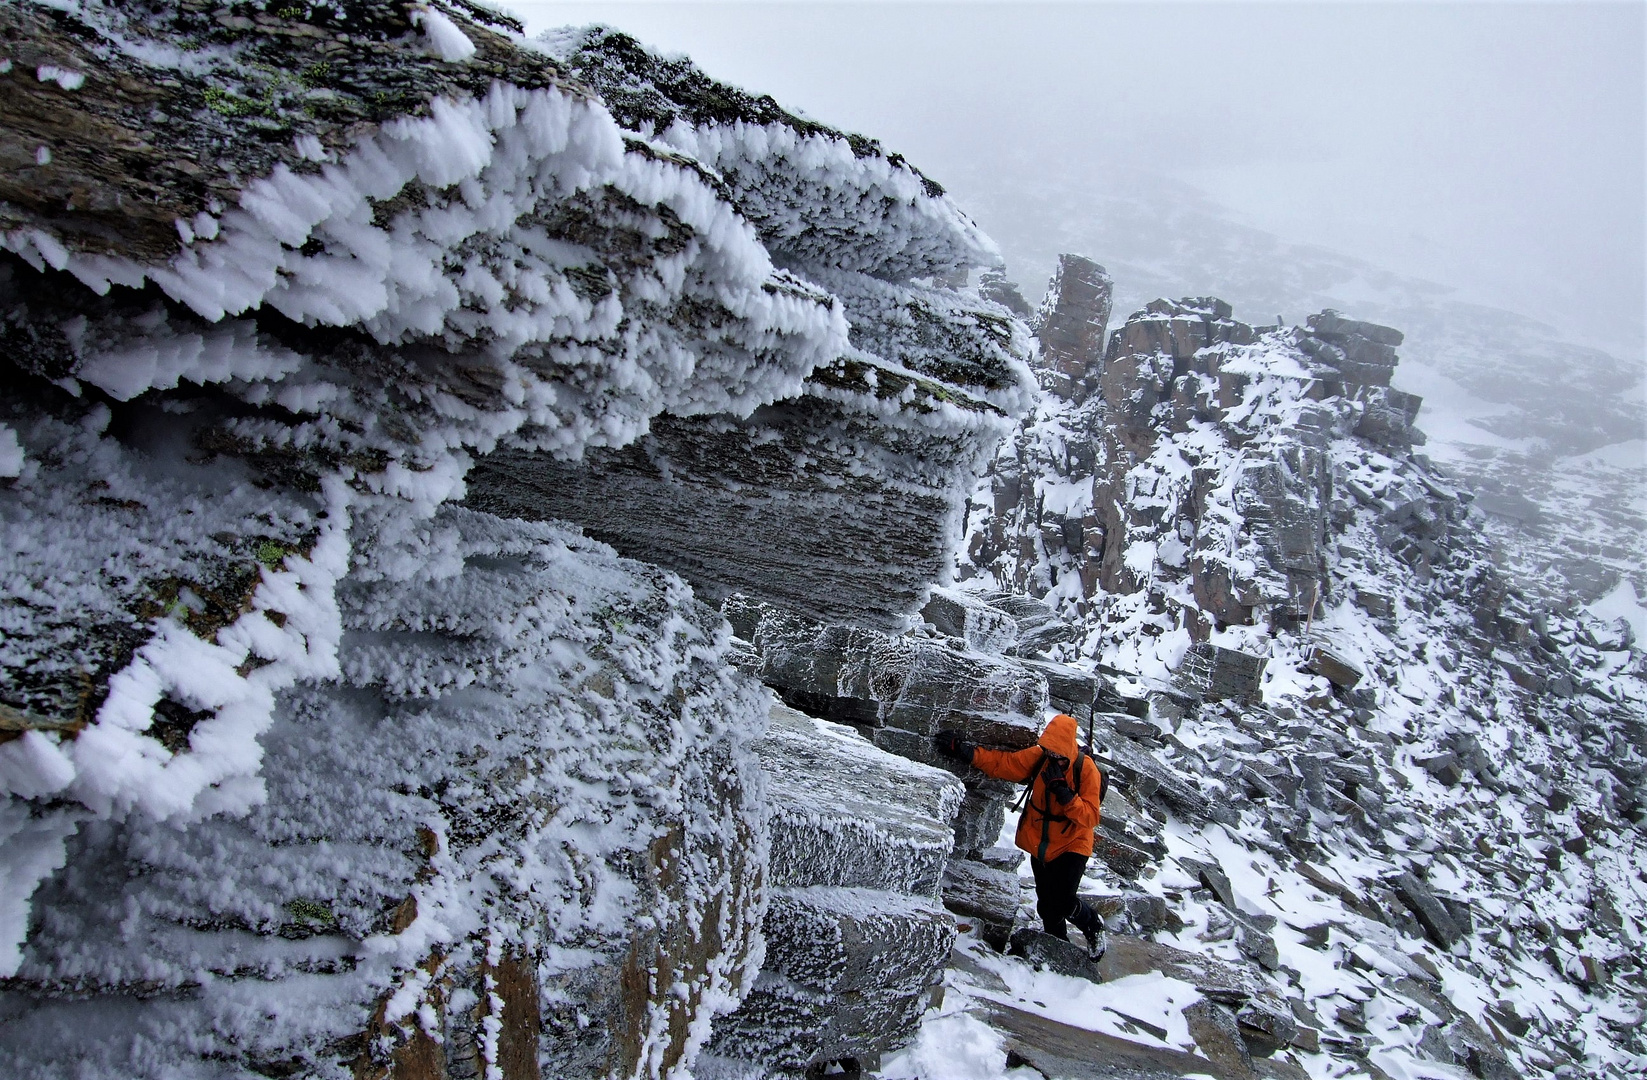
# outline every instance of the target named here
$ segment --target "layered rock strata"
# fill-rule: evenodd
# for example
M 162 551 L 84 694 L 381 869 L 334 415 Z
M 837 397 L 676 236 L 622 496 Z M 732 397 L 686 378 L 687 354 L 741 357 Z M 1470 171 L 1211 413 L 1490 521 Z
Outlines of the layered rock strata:
M 766 907 L 767 803 L 750 745 L 762 731 L 768 698 L 728 664 L 734 645 L 689 588 L 779 598 L 823 618 L 903 626 L 962 529 L 965 492 L 1001 431 L 1031 404 L 1027 333 L 1007 310 L 944 284 L 996 256 L 936 183 L 873 143 L 805 121 L 601 30 L 525 43 L 512 19 L 472 5 L 389 1 L 298 8 L 10 4 L 3 12 L 0 201 L 0 594 L 1 974 L 0 1055 L 8 1075 L 169 1076 L 238 1069 L 297 1075 L 659 1076 L 690 1068 L 715 1015 L 732 1010 L 755 983 Z M 939 853 L 918 883 L 878 884 L 892 910 L 930 907 L 923 957 L 943 951 Z M 882 530 L 896 563 L 862 555 L 864 536 Z M 577 522 L 649 562 L 630 561 L 577 531 Z M 805 533 L 773 544 L 780 506 Z

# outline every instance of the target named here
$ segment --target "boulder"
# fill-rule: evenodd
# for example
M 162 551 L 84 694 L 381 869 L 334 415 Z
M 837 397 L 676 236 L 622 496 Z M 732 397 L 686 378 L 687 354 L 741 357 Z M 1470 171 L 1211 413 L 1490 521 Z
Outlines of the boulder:
M 1415 759 L 1415 763 L 1442 784 L 1449 787 L 1455 786 L 1462 781 L 1464 775 L 1462 767 L 1457 755 L 1451 750 L 1440 754 Z
M 774 705 L 769 732 L 755 747 L 768 776 L 771 847 L 768 881 L 773 888 L 764 926 L 768 952 L 760 974 L 738 1008 L 715 1020 L 707 1050 L 724 1070 L 740 1062 L 752 1067 L 803 1070 L 818 1063 L 874 1055 L 908 1039 L 934 995 L 955 940 L 954 920 L 939 902 L 951 840 L 950 823 L 962 799 L 962 785 L 947 773 L 883 752 L 850 729 Z
M 1096 673 L 1045 660 L 1023 660 L 1023 666 L 1046 677 L 1051 706 L 1084 722 L 1091 717 L 1100 679 Z
M 876 723 L 924 738 L 945 727 L 961 729 L 975 742 L 1016 747 L 1031 744 L 1039 732 L 1038 720 L 1047 697 L 1044 678 L 1012 659 L 968 653 L 937 640 L 886 635 L 842 627 L 824 626 L 775 611 L 767 613 L 755 631 L 753 643 L 763 656 L 762 679 L 780 690 L 795 689 L 821 696 L 873 701 L 877 704 Z
M 904 987 L 872 988 L 838 994 L 817 993 L 774 974 L 762 973 L 736 1011 L 718 1020 L 706 1049 L 710 1056 L 756 1065 L 756 1075 L 770 1075 L 774 1069 L 803 1073 L 809 1066 L 851 1058 L 870 1057 L 909 1041 L 925 1011 L 941 997 L 941 984 L 913 989 Z
M 1449 950 L 1461 939 L 1462 931 L 1446 907 L 1413 873 L 1405 872 L 1391 879 L 1390 884 L 1396 895 L 1418 921 L 1427 937 L 1443 950 Z
M 1356 434 L 1381 446 L 1397 450 L 1405 450 L 1424 441 L 1423 435 L 1413 427 L 1422 404 L 1420 396 L 1386 387 L 1372 386 L 1360 389 L 1355 396 L 1363 407 L 1362 416 L 1355 430 Z
M 1020 656 L 1031 657 L 1043 654 L 1054 645 L 1075 641 L 1078 633 L 1075 627 L 1062 619 L 1042 601 L 1020 593 L 996 592 L 983 594 L 981 598 L 991 606 L 1006 613 L 1014 619 L 1018 628 L 1017 642 L 1013 651 Z
M 1255 656 L 1203 642 L 1192 645 L 1176 673 L 1177 684 L 1187 692 L 1209 701 L 1232 699 L 1243 700 L 1251 698 L 1259 689 L 1268 658 Z
M 772 893 L 763 926 L 767 947 L 762 971 L 781 976 L 811 990 L 834 994 L 896 988 L 912 993 L 925 989 L 946 963 L 955 938 L 953 920 L 931 899 L 877 890 L 820 886 L 776 888 Z M 949 877 L 946 873 L 944 905 L 956 911 L 948 898 Z
M 1300 1026 L 1289 1008 L 1275 1003 L 1266 998 L 1254 998 L 1243 1003 L 1235 1013 L 1239 1032 L 1252 1056 L 1266 1057 L 1294 1043 Z
M 1227 1077 L 1256 1077 L 1250 1052 L 1244 1039 L 1235 1014 L 1226 1006 L 1207 999 L 1202 999 L 1185 1008 L 1183 1014 L 1190 1034 L 1200 1051 Z
M 1307 669 L 1326 678 L 1332 684 L 1345 690 L 1353 690 L 1363 677 L 1363 673 L 1352 663 L 1325 645 L 1316 645 L 1311 649 L 1307 665 Z
M 1144 893 L 1135 892 L 1106 896 L 1082 896 L 1104 919 L 1107 927 L 1112 934 L 1124 934 L 1141 937 L 1163 930 L 1175 932 L 1183 927 L 1182 920 L 1168 906 L 1163 898 Z
M 934 587 L 927 603 L 921 610 L 922 618 L 941 633 L 964 641 L 968 649 L 991 654 L 1006 654 L 1017 642 L 1018 624 L 1009 614 L 987 604 L 972 594 L 955 589 Z

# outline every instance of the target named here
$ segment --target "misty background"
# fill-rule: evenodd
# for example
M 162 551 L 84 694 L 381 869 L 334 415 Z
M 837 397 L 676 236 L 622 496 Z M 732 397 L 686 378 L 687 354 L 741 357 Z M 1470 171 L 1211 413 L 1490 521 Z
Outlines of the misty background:
M 1065 3 L 514 3 L 532 34 L 559 25 L 605 22 L 662 51 L 689 55 L 704 71 L 821 122 L 876 138 L 940 181 L 1002 248 L 1009 274 L 1035 304 L 1061 251 L 1079 252 L 1105 265 L 1117 281 L 1114 325 L 1155 296 L 1219 295 L 1247 322 L 1298 321 L 1327 306 L 1407 333 L 1395 385 L 1424 396 L 1425 452 L 1464 476 L 1500 524 L 1538 541 L 1524 559 L 1535 575 L 1580 541 L 1614 570 L 1647 582 L 1647 273 L 1647 6 L 1639 3 Z

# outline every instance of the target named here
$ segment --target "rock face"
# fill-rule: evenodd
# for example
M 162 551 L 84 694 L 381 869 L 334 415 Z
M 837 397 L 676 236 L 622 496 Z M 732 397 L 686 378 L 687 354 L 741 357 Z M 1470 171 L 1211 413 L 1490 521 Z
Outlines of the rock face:
M 954 823 L 954 850 L 960 858 L 973 858 L 994 845 L 1002 827 L 1011 787 L 939 756 L 932 739 L 939 730 L 957 730 L 973 742 L 1015 748 L 1031 745 L 1038 738 L 1049 699 L 1047 676 L 1020 659 L 967 650 L 962 640 L 913 635 L 894 636 L 874 631 L 822 625 L 771 608 L 734 598 L 726 607 L 733 629 L 751 643 L 753 654 L 745 667 L 792 705 L 853 726 L 876 746 L 895 754 L 963 774 L 967 792 Z M 975 625 L 997 625 L 988 617 L 978 616 Z M 993 618 L 1010 617 L 996 608 Z
M 820 619 L 895 628 L 911 620 L 963 527 L 966 493 L 1000 435 L 1032 402 L 1028 330 L 1006 307 L 947 285 L 998 257 L 937 184 L 875 143 L 806 121 L 602 30 L 559 33 L 528 47 L 512 19 L 469 4 L 378 2 L 230 11 L 187 1 L 148 7 L 7 5 L 0 117 L 0 711 L 0 1071 L 9 1076 L 174 1076 L 236 1071 L 288 1076 L 660 1076 L 690 1069 L 712 1025 L 756 987 L 764 919 L 818 948 L 765 950 L 768 1009 L 834 1026 L 805 1061 L 901 1037 L 954 932 L 937 898 L 961 785 L 902 760 L 876 774 L 921 806 L 916 827 L 866 801 L 832 841 L 770 808 L 755 754 L 770 698 L 733 665 L 746 653 L 699 597 L 767 596 Z M 902 723 L 949 707 L 912 657 Z M 908 962 L 884 985 L 829 960 L 829 940 L 855 963 Z M 770 836 L 791 861 L 766 864 Z
M 753 1070 L 803 1071 L 819 1063 L 873 1056 L 908 1039 L 935 990 L 955 938 L 953 920 L 938 901 L 940 879 L 952 842 L 950 823 L 961 801 L 962 786 L 946 773 L 880 751 L 849 728 L 775 706 L 770 733 L 756 748 L 769 776 L 771 823 L 770 899 L 765 919 L 767 949 L 761 974 L 738 1009 L 716 1021 L 706 1067 L 726 1071 L 736 1061 Z
M 714 615 L 665 572 L 621 560 L 570 530 L 449 510 L 392 554 L 410 572 L 350 581 L 341 592 L 340 680 L 285 690 L 262 742 L 264 802 L 246 817 L 214 816 L 181 829 L 143 816 L 86 822 L 68 845 L 66 866 L 37 892 L 35 924 L 7 990 L 0 1054 L 6 1076 L 52 1076 L 66 1058 L 99 1075 L 169 1076 L 207 1059 L 252 1072 L 422 1076 L 482 1074 L 513 1054 L 519 1075 L 633 1075 L 691 1060 L 703 1038 L 699 1015 L 731 1007 L 758 962 L 756 910 L 768 851 L 762 776 L 749 744 L 766 717 L 762 694 L 724 668 Z M 608 612 L 604 622 L 585 622 L 582 609 Z

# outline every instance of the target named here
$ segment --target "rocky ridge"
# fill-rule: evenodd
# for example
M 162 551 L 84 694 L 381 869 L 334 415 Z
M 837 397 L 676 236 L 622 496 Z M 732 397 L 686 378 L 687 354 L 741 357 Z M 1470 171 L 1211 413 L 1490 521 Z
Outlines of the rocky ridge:
M 1571 602 L 1558 607 L 1496 568 L 1485 521 L 1465 488 L 1419 452 L 1418 401 L 1389 389 L 1400 332 L 1324 312 L 1300 327 L 1248 327 L 1214 299 L 1153 302 L 1085 355 L 1090 398 L 1070 391 L 1070 361 L 1056 352 L 1041 361 L 1046 396 L 1000 456 L 971 516 L 963 589 L 1023 588 L 1057 610 L 1077 631 L 1050 656 L 1109 676 L 1130 709 L 1096 718 L 1097 737 L 1117 762 L 1146 758 L 1200 792 L 1200 809 L 1151 782 L 1120 787 L 1118 821 L 1142 824 L 1154 848 L 1118 836 L 1091 883 L 1106 892 L 1165 899 L 1174 919 L 1147 918 L 1154 938 L 1244 964 L 1285 1000 L 1308 1040 L 1254 1068 L 1316 1070 L 1319 1051 L 1371 1076 L 1406 1075 L 1438 1063 L 1477 1075 L 1627 1075 L 1640 1066 L 1639 877 L 1644 700 L 1642 656 L 1625 621 L 1610 622 Z M 1041 312 L 1058 312 L 1072 259 L 1067 257 Z M 1239 1022 L 1251 1056 L 1267 1045 Z M 1096 321 L 1108 304 L 1077 299 Z

